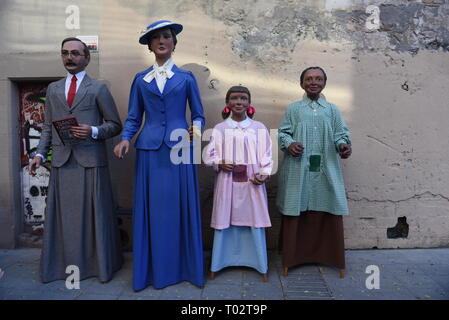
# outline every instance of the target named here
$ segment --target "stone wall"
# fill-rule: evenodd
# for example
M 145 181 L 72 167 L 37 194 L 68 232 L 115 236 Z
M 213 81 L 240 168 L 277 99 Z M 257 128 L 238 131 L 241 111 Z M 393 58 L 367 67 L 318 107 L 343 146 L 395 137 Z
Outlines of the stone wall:
M 352 133 L 353 155 L 342 163 L 351 214 L 344 218 L 346 248 L 440 247 L 449 245 L 449 160 L 449 116 L 447 83 L 449 79 L 449 1 L 327 0 L 243 1 L 231 0 L 129 1 L 121 0 L 99 1 L 10 1 L 0 3 L 2 46 L 0 50 L 0 80 L 5 89 L 14 77 L 57 77 L 65 74 L 58 57 L 60 41 L 66 36 L 99 35 L 98 66 L 89 66 L 88 72 L 107 82 L 116 100 L 122 119 L 126 119 L 129 90 L 134 74 L 150 66 L 155 61 L 146 48 L 137 43 L 139 30 L 158 18 L 171 19 L 184 25 L 184 30 L 179 36 L 174 58 L 176 64 L 195 73 L 200 87 L 206 114 L 208 129 L 220 121 L 226 91 L 231 85 L 241 84 L 250 88 L 257 119 L 272 129 L 276 129 L 287 105 L 302 98 L 303 92 L 299 86 L 299 74 L 306 66 L 319 65 L 328 73 L 328 83 L 324 93 L 326 99 L 338 105 Z M 135 153 L 131 153 L 124 161 L 110 157 L 111 174 L 118 205 L 124 209 L 131 209 Z M 206 247 L 210 246 L 212 231 L 209 227 L 214 176 L 210 168 L 200 167 L 199 173 Z M 274 176 L 267 185 L 273 227 L 268 230 L 268 246 L 276 248 L 280 219 L 274 203 L 278 178 Z M 3 194 L 0 220 L 8 222 L 0 227 L 10 235 L 12 216 L 19 206 L 13 194 Z M 11 189 L 15 175 L 13 149 L 8 149 L 3 157 L 8 164 L 0 174 L 3 187 Z M 75 3 L 80 9 L 80 29 L 72 30 L 66 28 L 66 7 Z M 11 144 L 14 131 L 9 119 L 1 118 L 0 142 Z M 12 93 L 2 88 L 2 113 L 11 114 Z M 1 232 L 0 246 L 6 246 L 8 236 Z M 282 156 L 279 152 L 278 158 L 281 165 Z

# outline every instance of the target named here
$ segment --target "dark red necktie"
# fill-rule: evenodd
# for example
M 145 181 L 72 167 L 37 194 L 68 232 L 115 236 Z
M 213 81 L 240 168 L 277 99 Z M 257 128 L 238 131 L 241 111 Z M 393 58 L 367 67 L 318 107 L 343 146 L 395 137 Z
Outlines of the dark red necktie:
M 75 97 L 76 91 L 76 83 L 77 79 L 75 75 L 74 75 L 71 80 L 71 83 L 69 89 L 67 98 L 67 102 L 70 108 L 72 105 Z

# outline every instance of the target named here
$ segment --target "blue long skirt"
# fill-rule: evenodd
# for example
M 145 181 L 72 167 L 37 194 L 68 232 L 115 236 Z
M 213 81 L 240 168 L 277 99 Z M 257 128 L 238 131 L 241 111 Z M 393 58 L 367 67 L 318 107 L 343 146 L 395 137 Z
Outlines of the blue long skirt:
M 244 226 L 232 226 L 222 230 L 215 230 L 214 237 L 212 255 L 211 271 L 216 272 L 226 267 L 233 266 L 245 266 L 253 268 L 263 274 L 267 273 L 268 267 L 266 243 L 265 228 L 259 228 Z
M 197 174 L 197 170 L 194 164 L 184 164 L 174 165 L 170 160 L 170 149 L 163 143 L 159 150 L 137 150 L 136 161 L 136 171 L 134 197 L 133 228 L 133 289 L 137 291 L 151 285 L 159 289 L 183 281 L 188 281 L 198 286 L 204 286 L 204 265 L 200 211 Z

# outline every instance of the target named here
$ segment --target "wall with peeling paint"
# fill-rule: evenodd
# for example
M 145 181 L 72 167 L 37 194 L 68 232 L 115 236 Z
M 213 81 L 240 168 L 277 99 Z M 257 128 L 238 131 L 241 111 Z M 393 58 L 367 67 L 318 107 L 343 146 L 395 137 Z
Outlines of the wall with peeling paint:
M 233 0 L 127 1 L 123 0 L 95 1 L 9 1 L 0 2 L 1 45 L 0 50 L 0 74 L 1 110 L 7 116 L 0 119 L 0 142 L 10 147 L 0 152 L 7 165 L 0 169 L 1 190 L 11 190 L 15 180 L 14 149 L 14 79 L 55 78 L 65 74 L 58 56 L 60 42 L 64 37 L 80 35 L 99 35 L 99 53 L 95 53 L 88 71 L 92 76 L 107 82 L 118 104 L 122 118 L 126 118 L 129 88 L 135 73 L 152 65 L 153 58 L 146 48 L 137 43 L 139 31 L 157 18 L 167 18 L 183 24 L 185 29 L 179 36 L 174 58 L 176 64 L 194 72 L 199 82 L 209 129 L 219 121 L 226 91 L 231 85 L 240 84 L 250 87 L 257 120 L 276 130 L 287 105 L 303 96 L 298 82 L 300 73 L 306 66 L 319 65 L 328 72 L 328 83 L 324 93 L 328 100 L 338 105 L 352 133 L 354 154 L 342 164 L 351 214 L 344 218 L 346 248 L 386 248 L 435 247 L 449 245 L 449 116 L 447 83 L 449 79 L 449 0 L 410 1 L 406 0 L 306 0 L 257 0 L 243 1 Z M 131 208 L 135 155 L 133 151 L 125 160 L 110 159 L 111 173 L 118 205 L 122 208 Z M 18 197 L 11 192 L 2 194 L 0 213 L 0 246 L 9 246 L 20 227 L 14 214 Z M 209 168 L 200 167 L 200 183 L 206 246 L 210 245 L 212 231 L 209 226 L 214 176 Z M 273 226 L 268 232 L 268 246 L 273 248 L 277 246 L 280 218 L 274 204 L 278 181 L 275 176 L 267 185 Z M 76 3 L 80 9 L 80 30 L 69 30 L 65 28 L 66 6 Z M 387 229 L 395 226 L 399 217 L 405 217 L 409 227 L 407 238 L 387 238 Z M 378 22 L 371 11 L 367 12 L 368 5 L 378 7 Z

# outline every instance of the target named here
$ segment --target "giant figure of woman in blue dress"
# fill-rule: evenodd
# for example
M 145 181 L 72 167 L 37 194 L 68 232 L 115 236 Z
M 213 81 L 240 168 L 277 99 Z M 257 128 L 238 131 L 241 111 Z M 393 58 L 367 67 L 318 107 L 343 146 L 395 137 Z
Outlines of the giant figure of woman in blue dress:
M 186 104 L 189 103 L 192 123 L 204 128 L 204 115 L 198 87 L 195 77 L 191 72 L 179 68 L 174 64 L 171 56 L 177 42 L 176 35 L 182 31 L 182 25 L 164 20 L 152 23 L 142 31 L 139 43 L 148 46 L 149 50 L 154 53 L 156 62 L 152 67 L 137 74 L 131 86 L 128 113 L 122 134 L 121 141 L 114 149 L 115 156 L 122 158 L 129 150 L 130 141 L 140 128 L 144 117 L 145 122 L 142 130 L 135 142 L 136 154 L 135 183 L 133 217 L 133 290 L 138 291 L 150 285 L 161 288 L 183 281 L 188 281 L 197 286 L 204 286 L 204 266 L 197 171 L 193 161 L 176 164 L 171 161 L 170 153 L 189 152 L 192 161 L 192 147 L 178 148 L 180 140 L 172 141 L 171 136 L 174 130 L 189 132 L 191 138 L 193 129 L 186 123 Z

